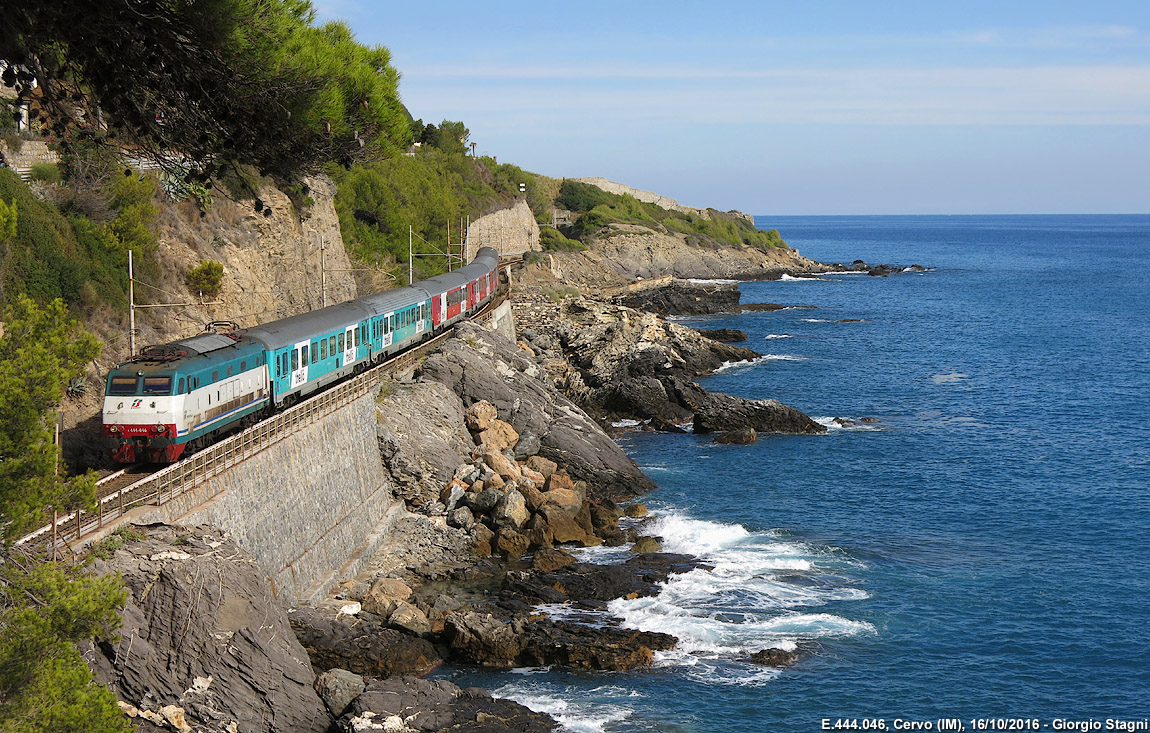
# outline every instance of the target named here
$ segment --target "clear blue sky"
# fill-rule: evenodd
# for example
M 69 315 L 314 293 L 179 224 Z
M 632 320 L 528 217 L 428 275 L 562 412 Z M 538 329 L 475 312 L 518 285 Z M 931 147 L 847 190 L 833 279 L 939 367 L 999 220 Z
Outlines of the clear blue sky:
M 583 0 L 579 3 L 316 0 L 321 20 L 344 18 L 362 43 L 386 45 L 401 76 L 401 97 L 414 116 L 428 122 L 463 120 L 480 152 L 553 177 L 601 176 L 680 199 L 682 203 L 763 214 L 1034 213 L 1150 213 L 1150 0 L 898 2 L 775 2 L 647 2 Z

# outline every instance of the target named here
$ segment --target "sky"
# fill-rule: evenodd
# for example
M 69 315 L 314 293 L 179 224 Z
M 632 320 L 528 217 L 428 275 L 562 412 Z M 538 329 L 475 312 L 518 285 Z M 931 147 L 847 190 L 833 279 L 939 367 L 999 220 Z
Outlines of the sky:
M 1150 213 L 1150 1 L 854 1 L 664 2 L 582 0 L 578 3 L 315 0 L 320 21 L 345 19 L 361 43 L 387 46 L 401 75 L 400 96 L 414 117 L 427 121 L 462 120 L 481 153 L 551 177 L 599 176 L 678 199 L 683 204 L 767 215 L 850 214 Z

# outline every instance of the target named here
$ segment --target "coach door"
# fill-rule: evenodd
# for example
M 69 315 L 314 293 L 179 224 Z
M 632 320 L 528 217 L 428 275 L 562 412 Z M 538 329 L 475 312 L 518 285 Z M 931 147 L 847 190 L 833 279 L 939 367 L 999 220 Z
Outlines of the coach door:
M 356 327 L 345 327 L 344 349 L 342 362 L 345 366 L 353 363 L 356 357 L 355 348 L 355 341 Z

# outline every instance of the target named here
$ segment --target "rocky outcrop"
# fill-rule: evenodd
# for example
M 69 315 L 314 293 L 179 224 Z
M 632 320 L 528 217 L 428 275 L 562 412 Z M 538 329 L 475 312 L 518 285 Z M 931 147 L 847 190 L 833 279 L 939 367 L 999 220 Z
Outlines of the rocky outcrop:
M 747 428 L 760 433 L 805 433 L 812 434 L 825 433 L 827 429 L 800 411 L 772 399 L 751 400 L 718 393 L 708 393 L 700 401 L 694 413 L 693 426 L 696 433 L 718 432 L 727 433 Z
M 358 674 L 375 677 L 392 677 L 406 675 L 425 675 L 443 662 L 442 656 L 431 642 L 407 631 L 389 628 L 388 623 L 369 613 L 361 613 L 353 619 L 333 608 L 318 609 L 302 607 L 293 610 L 290 615 L 291 626 L 315 666 L 322 669 L 343 668 Z
M 571 478 L 586 481 L 594 495 L 614 498 L 636 496 L 655 487 L 630 458 L 578 407 L 548 384 L 538 364 L 505 338 L 474 324 L 464 323 L 457 327 L 456 336 L 426 360 L 421 369 L 422 378 L 446 384 L 467 406 L 484 400 L 495 406 L 501 419 L 511 425 L 519 436 L 514 452 L 515 457 L 541 456 L 564 466 Z
M 120 572 L 130 592 L 117 642 L 100 644 L 92 658 L 96 677 L 138 711 L 157 711 L 168 706 L 182 709 L 184 718 L 197 730 L 218 731 L 327 731 L 332 719 L 313 687 L 315 675 L 307 654 L 294 635 L 263 574 L 251 557 L 216 530 L 206 527 L 190 529 L 161 526 L 141 528 L 144 540 L 129 542 L 109 559 L 96 561 L 94 568 L 99 573 Z
M 707 338 L 724 343 L 736 343 L 745 342 L 747 338 L 747 332 L 738 329 L 722 328 L 717 329 L 697 329 L 700 334 Z
M 720 313 L 739 313 L 740 292 L 736 282 L 702 282 L 679 279 L 673 279 L 668 282 L 649 287 L 630 286 L 624 291 L 612 297 L 612 302 L 632 308 L 662 315 L 704 315 Z
M 511 206 L 477 218 L 470 222 L 467 231 L 467 245 L 466 258 L 469 262 L 481 247 L 493 247 L 502 255 L 506 255 L 540 250 L 540 228 L 530 207 L 525 199 L 517 199 Z
M 488 733 L 542 733 L 556 728 L 556 722 L 547 714 L 534 712 L 524 706 L 509 700 L 495 699 L 483 690 L 476 688 L 463 689 L 445 680 L 432 681 L 407 678 L 371 681 L 363 694 L 356 698 L 347 714 L 339 722 L 342 731 L 472 731 Z

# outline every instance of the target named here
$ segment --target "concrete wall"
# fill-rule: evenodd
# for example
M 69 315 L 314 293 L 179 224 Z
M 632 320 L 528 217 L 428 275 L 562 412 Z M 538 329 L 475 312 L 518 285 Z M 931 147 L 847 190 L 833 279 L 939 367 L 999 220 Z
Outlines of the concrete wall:
M 345 574 L 355 574 L 357 562 L 369 556 L 403 506 L 395 502 L 381 462 L 377 441 L 374 396 L 369 394 L 277 443 L 164 506 L 152 508 L 153 516 L 145 518 L 187 525 L 210 524 L 228 531 L 239 545 L 253 554 L 272 581 L 276 596 L 287 603 L 318 600 Z

